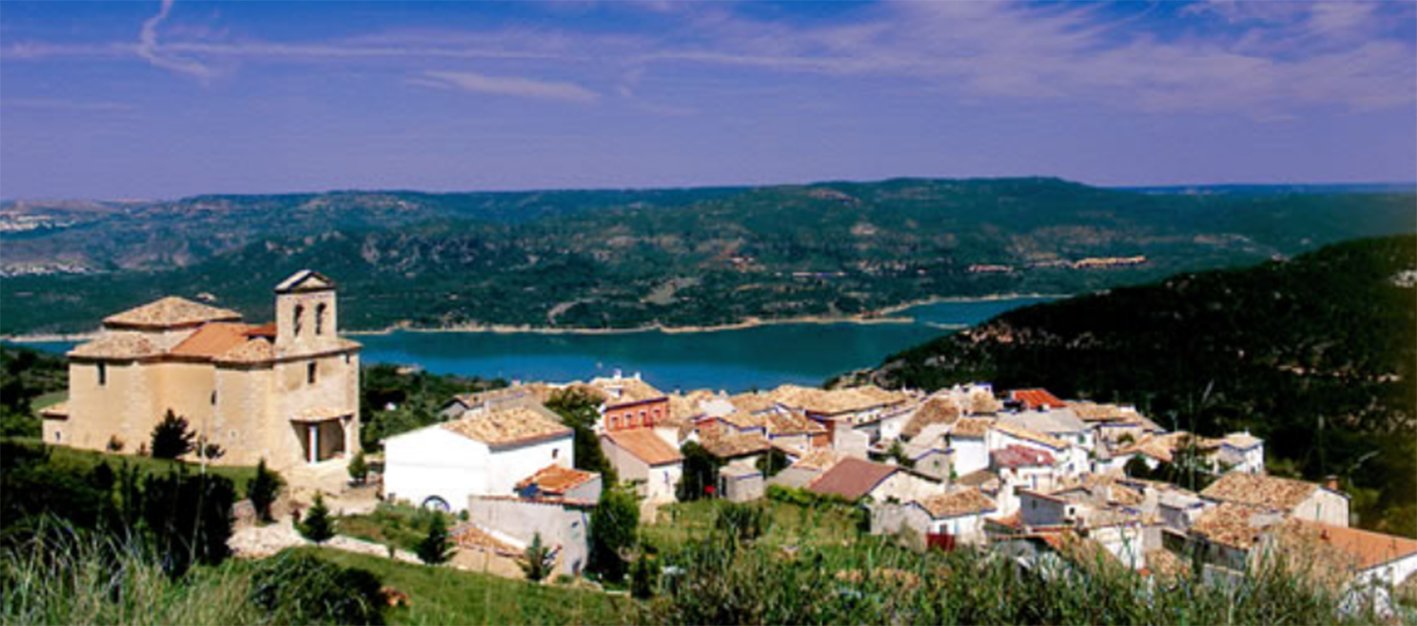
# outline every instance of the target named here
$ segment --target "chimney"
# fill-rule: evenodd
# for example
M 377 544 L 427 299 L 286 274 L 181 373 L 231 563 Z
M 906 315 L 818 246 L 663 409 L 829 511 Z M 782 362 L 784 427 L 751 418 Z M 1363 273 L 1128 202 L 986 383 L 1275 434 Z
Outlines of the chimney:
M 1340 491 L 1338 477 L 1334 475 L 1325 476 L 1323 486 L 1328 489 L 1336 492 Z

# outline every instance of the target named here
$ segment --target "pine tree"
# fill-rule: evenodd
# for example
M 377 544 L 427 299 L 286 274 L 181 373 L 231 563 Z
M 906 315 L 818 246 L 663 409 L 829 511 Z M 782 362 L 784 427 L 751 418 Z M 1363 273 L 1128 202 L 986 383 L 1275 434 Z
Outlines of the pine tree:
M 185 418 L 177 416 L 170 408 L 162 420 L 154 428 L 151 434 L 151 457 L 157 459 L 176 459 L 190 452 L 194 449 L 195 434 L 189 430 L 189 423 Z
M 322 495 L 318 492 L 299 530 L 304 537 L 318 544 L 323 543 L 333 537 L 333 530 L 329 512 L 323 501 Z
M 417 546 L 416 553 L 420 560 L 429 565 L 438 565 L 446 562 L 452 557 L 452 546 L 449 540 L 446 523 L 442 514 L 436 513 L 430 517 L 428 534 Z
M 268 523 L 274 521 L 271 511 L 271 507 L 277 498 L 284 482 L 279 475 L 269 470 L 263 458 L 258 463 L 255 476 L 247 484 L 247 494 L 261 522 Z
M 550 550 L 543 544 L 541 536 L 538 531 L 534 536 L 532 542 L 526 549 L 524 554 L 525 562 L 520 564 L 528 580 L 535 582 L 540 582 L 550 575 L 553 563 Z

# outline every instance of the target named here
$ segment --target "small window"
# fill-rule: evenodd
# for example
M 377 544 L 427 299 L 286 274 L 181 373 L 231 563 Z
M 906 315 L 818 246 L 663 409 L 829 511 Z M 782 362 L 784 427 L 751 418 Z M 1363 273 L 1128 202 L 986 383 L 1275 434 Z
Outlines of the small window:
M 217 393 L 215 390 L 211 392 L 210 401 L 211 405 L 215 406 L 217 403 Z
M 327 303 L 321 303 L 316 306 L 315 321 L 315 335 L 322 335 L 327 307 Z
M 294 309 L 292 321 L 293 335 L 297 337 L 301 334 L 304 309 L 303 305 L 296 305 Z
M 558 458 L 559 450 L 560 449 L 553 448 L 551 451 L 551 457 L 554 459 Z
M 344 362 L 348 366 L 351 362 L 351 354 L 347 353 L 346 352 L 343 356 Z
M 62 439 L 62 432 L 56 430 L 54 434 L 54 438 L 56 442 L 61 441 Z
M 102 386 L 106 385 L 107 373 L 106 363 L 97 363 L 97 371 L 98 385 Z
M 316 383 L 317 377 L 317 363 L 312 361 L 307 366 L 307 383 L 312 385 Z

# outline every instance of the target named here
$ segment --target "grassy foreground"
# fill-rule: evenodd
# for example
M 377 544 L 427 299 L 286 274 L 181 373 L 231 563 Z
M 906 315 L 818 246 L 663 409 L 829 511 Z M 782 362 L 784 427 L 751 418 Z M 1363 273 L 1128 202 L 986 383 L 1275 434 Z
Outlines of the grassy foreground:
M 199 464 L 127 454 L 116 454 L 58 446 L 47 446 L 51 455 L 50 463 L 58 469 L 78 475 L 84 475 L 100 464 L 105 462 L 116 471 L 123 463 L 137 467 L 142 474 L 164 474 L 178 467 L 185 467 L 188 472 L 196 472 L 200 469 Z M 207 473 L 231 479 L 236 486 L 238 497 L 245 497 L 246 484 L 255 474 L 255 468 L 246 466 L 212 466 L 207 467 Z M 37 449 L 47 445 L 35 439 L 9 438 L 5 443 Z

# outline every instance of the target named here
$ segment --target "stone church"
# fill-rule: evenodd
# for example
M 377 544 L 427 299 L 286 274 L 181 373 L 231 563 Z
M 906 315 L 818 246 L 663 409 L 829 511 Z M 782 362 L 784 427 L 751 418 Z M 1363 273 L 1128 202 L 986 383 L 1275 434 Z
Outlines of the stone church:
M 336 287 L 329 278 L 304 269 L 275 286 L 275 322 L 258 325 L 243 323 L 239 313 L 172 296 L 105 318 L 98 337 L 69 351 L 69 400 L 44 411 L 43 437 L 49 443 L 88 449 L 133 453 L 147 446 L 153 429 L 169 409 L 187 419 L 193 430 L 225 451 L 214 463 L 232 465 L 253 465 L 263 458 L 274 470 L 348 460 L 359 448 L 359 343 L 339 337 Z

